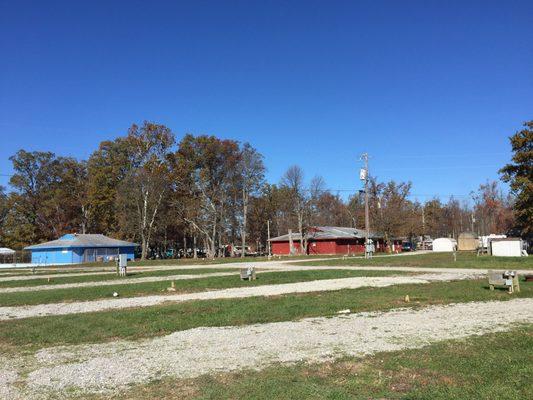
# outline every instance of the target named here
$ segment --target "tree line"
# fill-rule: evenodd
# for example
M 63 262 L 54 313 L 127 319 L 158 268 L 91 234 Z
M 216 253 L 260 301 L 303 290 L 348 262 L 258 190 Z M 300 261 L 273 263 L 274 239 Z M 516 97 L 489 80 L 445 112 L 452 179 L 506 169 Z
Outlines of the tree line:
M 252 246 L 263 251 L 267 244 L 267 220 L 273 237 L 284 234 L 290 229 L 303 234 L 307 226 L 343 226 L 364 228 L 364 193 L 358 192 L 346 199 L 327 189 L 324 179 L 318 175 L 308 182 L 300 166 L 290 166 L 277 184 L 266 182 L 264 159 L 260 152 L 249 144 L 207 135 L 184 135 L 179 142 L 169 127 L 145 121 L 142 125 L 132 125 L 126 134 L 111 141 L 103 141 L 86 161 L 45 152 L 20 150 L 10 158 L 14 172 L 9 182 L 10 190 L 0 187 L 0 245 L 20 249 L 27 245 L 55 239 L 66 233 L 98 233 L 139 243 L 142 258 L 164 255 L 170 249 L 202 248 L 208 257 L 226 256 L 226 245 Z M 511 138 L 514 154 L 513 161 L 502 169 L 502 179 L 510 183 L 512 193 L 504 195 L 497 182 L 485 182 L 472 196 L 471 201 L 450 198 L 446 203 L 436 197 L 423 203 L 411 200 L 411 182 L 380 182 L 371 176 L 369 186 L 371 229 L 382 233 L 386 240 L 401 237 L 411 238 L 422 235 L 457 237 L 464 230 L 481 234 L 512 232 L 531 236 L 532 218 L 533 121 Z

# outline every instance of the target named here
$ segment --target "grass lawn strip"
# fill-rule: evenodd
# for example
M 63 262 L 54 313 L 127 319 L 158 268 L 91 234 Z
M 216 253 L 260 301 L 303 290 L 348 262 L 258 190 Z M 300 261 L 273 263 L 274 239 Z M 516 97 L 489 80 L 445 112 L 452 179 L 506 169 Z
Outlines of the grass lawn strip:
M 115 271 L 103 274 L 93 275 L 95 274 L 86 274 L 71 276 L 42 278 L 26 280 L 0 281 L 0 293 L 2 288 L 41 286 L 48 286 L 68 284 L 72 283 L 99 282 L 118 280 L 125 282 L 136 280 L 140 278 L 151 277 L 160 277 L 184 274 L 190 275 L 194 274 L 198 275 L 222 272 L 228 272 L 239 273 L 232 268 L 206 268 L 204 269 L 170 269 L 142 271 L 130 271 L 126 277 L 118 277 Z
M 533 326 L 529 325 L 506 332 L 501 332 L 463 339 L 443 341 L 420 349 L 380 353 L 365 358 L 347 357 L 331 362 L 310 364 L 300 363 L 294 366 L 277 365 L 260 371 L 249 371 L 233 373 L 218 373 L 187 380 L 161 379 L 146 385 L 138 385 L 112 398 L 116 400 L 180 399 L 185 400 L 222 400 L 239 399 L 272 400 L 314 399 L 361 400 L 376 399 L 489 400 L 496 399 L 519 400 L 530 398 L 533 391 L 531 379 L 533 351 Z M 97 395 L 83 397 L 92 400 L 101 400 L 110 398 Z
M 299 262 L 294 265 L 305 266 L 348 266 L 409 267 L 442 268 L 481 269 L 506 269 L 533 270 L 533 257 L 497 257 L 485 255 L 477 257 L 475 253 L 465 252 L 456 252 L 457 260 L 455 262 L 452 253 L 434 253 L 412 254 L 399 256 L 381 257 L 375 257 L 372 259 L 366 259 L 362 257 L 351 257 L 344 259 L 339 259 Z
M 292 263 L 307 262 L 311 261 L 316 262 L 341 259 L 339 255 L 328 255 L 314 256 L 304 255 L 302 256 L 275 256 L 270 259 L 263 257 L 229 258 L 223 258 L 211 260 L 207 259 L 185 259 L 151 260 L 130 262 L 128 267 L 130 271 L 164 270 L 178 268 L 200 269 L 207 268 L 216 268 L 216 265 L 222 265 L 226 268 L 242 268 L 244 263 L 252 263 L 256 268 L 267 267 L 284 267 Z M 0 272 L 0 281 L 9 280 L 5 278 L 40 279 L 50 277 L 81 275 L 95 273 L 107 273 L 111 274 L 115 272 L 115 263 L 90 263 L 62 266 L 57 266 L 37 267 L 32 275 L 32 269 L 27 267 L 23 268 L 5 269 L 6 272 Z M 404 255 L 401 254 L 397 255 L 379 255 L 374 257 L 379 258 L 399 257 Z M 423 254 L 425 253 L 414 253 L 409 256 Z
M 74 279 L 72 283 L 63 283 L 65 280 L 48 282 L 46 284 L 36 285 L 32 282 L 23 281 L 14 286 L 4 287 L 0 286 L 0 294 L 7 293 L 34 292 L 44 290 L 54 290 L 76 288 L 137 284 L 149 282 L 160 282 L 177 280 L 201 279 L 206 278 L 226 276 L 235 276 L 239 273 L 231 269 L 219 270 L 208 269 L 200 271 L 193 270 L 194 274 L 188 274 L 189 270 L 176 270 L 139 273 L 124 278 L 120 278 L 115 276 L 105 276 L 104 279 Z M 419 279 L 436 280 L 452 280 L 457 279 L 457 273 L 448 270 L 437 274 L 430 270 L 433 273 L 421 274 L 417 274 Z M 314 268 L 305 267 L 293 270 L 289 269 L 277 270 L 260 270 L 258 273 L 278 272 L 283 271 L 287 272 L 304 271 L 312 272 L 336 269 L 320 267 Z M 412 273 L 414 276 L 415 272 L 403 269 L 400 272 L 394 269 L 382 273 L 385 275 L 402 275 L 397 272 Z M 371 272 L 357 274 L 355 275 L 375 276 L 376 268 L 366 269 Z M 338 271 L 362 271 L 359 268 L 349 267 Z M 472 275 L 471 278 L 476 278 L 480 275 Z M 172 272 L 179 273 L 179 275 L 172 275 Z
M 366 313 L 328 318 L 314 318 L 291 322 L 283 322 L 239 327 L 201 328 L 177 332 L 158 338 L 134 342 L 120 341 L 101 344 L 46 348 L 37 352 L 36 357 L 37 364 L 24 380 L 29 394 L 49 391 L 53 394 L 75 389 L 84 392 L 116 391 L 133 384 L 146 383 L 163 377 L 178 378 L 192 378 L 219 371 L 237 371 L 245 369 L 262 369 L 277 363 L 325 362 L 344 357 L 358 357 L 383 352 L 420 348 L 439 341 L 464 338 L 474 335 L 506 331 L 521 323 L 533 323 L 533 299 L 515 299 L 507 302 L 479 302 L 427 307 L 418 310 L 402 309 L 381 313 Z
M 134 261 L 128 263 L 128 267 L 137 269 L 152 268 L 170 268 L 174 267 L 178 268 L 190 266 L 210 266 L 217 265 L 232 264 L 236 266 L 243 263 L 249 263 L 278 262 L 276 263 L 290 262 L 298 260 L 323 260 L 339 258 L 339 255 L 298 255 L 296 256 L 274 256 L 269 261 L 268 257 L 248 257 L 242 258 L 238 257 L 230 258 L 232 257 L 209 259 L 205 258 L 191 259 L 193 258 L 179 259 L 173 259 Z M 92 263 L 73 264 L 59 265 L 37 266 L 32 267 L 30 263 L 22 267 L 1 268 L 3 264 L 0 264 L 0 274 L 8 273 L 9 274 L 31 274 L 33 270 L 37 273 L 95 271 L 105 269 L 115 269 L 115 262 L 96 262 Z
M 416 308 L 432 305 L 491 300 L 506 301 L 516 298 L 533 298 L 533 282 L 521 282 L 522 291 L 511 296 L 503 290 L 489 291 L 486 281 L 468 281 L 435 282 L 424 285 L 415 284 L 391 286 L 383 288 L 366 288 L 299 294 L 290 294 L 273 297 L 257 297 L 195 301 L 139 308 L 96 312 L 92 313 L 63 315 L 12 320 L 0 322 L 0 353 L 18 352 L 22 349 L 35 349 L 51 345 L 107 342 L 118 338 L 131 339 L 138 339 L 164 335 L 177 331 L 199 327 L 220 326 L 237 326 L 249 324 L 299 320 L 303 318 L 326 316 L 334 316 L 340 310 L 349 309 L 353 312 L 384 311 L 399 307 L 409 307 Z M 410 302 L 406 303 L 404 299 L 406 295 L 410 295 Z
M 114 286 L 136 284 L 150 282 L 156 282 L 176 280 L 203 279 L 202 278 L 229 276 L 236 276 L 235 270 L 230 272 L 220 272 L 191 275 L 189 274 L 140 277 L 136 279 L 119 279 L 99 281 L 94 281 L 75 283 L 44 285 L 16 287 L 0 288 L 0 294 L 6 293 L 35 292 L 45 290 L 52 290 L 102 286 Z
M 340 270 L 273 272 L 266 272 L 258 274 L 258 279 L 254 281 L 241 281 L 237 272 L 229 276 L 217 277 L 203 277 L 199 275 L 198 279 L 182 280 L 175 280 L 176 292 L 168 292 L 167 288 L 171 285 L 170 279 L 154 282 L 129 283 L 125 285 L 102 286 L 86 287 L 17 293 L 0 293 L 0 319 L 5 306 L 44 305 L 53 303 L 78 302 L 85 302 L 81 304 L 91 304 L 88 302 L 108 299 L 115 304 L 125 306 L 131 301 L 133 305 L 137 301 L 140 307 L 144 301 L 159 303 L 166 301 L 181 301 L 178 296 L 190 293 L 216 291 L 215 296 L 219 293 L 216 289 L 237 288 L 249 288 L 245 295 L 250 295 L 250 291 L 265 285 L 295 283 L 336 278 L 365 277 L 369 276 L 378 277 L 400 275 L 393 271 L 354 271 Z M 113 298 L 113 292 L 118 292 L 121 298 Z M 156 295 L 152 301 L 146 298 L 150 295 Z
M 66 273 L 60 272 L 52 272 L 45 274 L 41 273 L 31 274 L 17 274 L 5 276 L 0 276 L 0 282 L 13 281 L 21 281 L 41 279 L 54 278 L 54 279 L 62 277 L 81 276 L 93 275 L 94 276 L 117 273 L 114 271 L 109 271 L 95 271 L 79 272 L 80 271 Z
M 393 285 L 412 284 L 426 284 L 431 281 L 425 279 L 421 279 L 415 276 L 409 277 L 396 276 L 386 277 L 358 277 L 334 279 L 318 279 L 314 276 L 308 278 L 290 279 L 296 282 L 289 283 L 267 284 L 263 280 L 261 285 L 245 285 L 239 282 L 229 283 L 232 287 L 216 290 L 209 290 L 202 285 L 202 280 L 175 281 L 176 285 L 182 284 L 181 294 L 168 294 L 148 295 L 129 297 L 111 297 L 111 292 L 106 291 L 107 287 L 71 289 L 25 293 L 11 293 L 0 295 L 0 300 L 6 304 L 16 304 L 0 307 L 0 320 L 5 320 L 40 316 L 63 315 L 141 307 L 147 307 L 166 303 L 216 299 L 233 299 L 262 296 L 275 296 L 293 293 L 301 293 L 318 292 L 365 287 L 384 287 Z M 51 297 L 59 292 L 88 290 L 103 291 L 109 295 L 105 296 L 98 296 L 102 299 L 87 301 L 74 301 L 58 303 L 51 302 Z M 154 282 L 139 285 L 159 285 L 164 288 L 160 292 L 165 292 L 169 282 Z M 135 285 L 128 285 L 121 291 L 136 290 Z M 15 305 L 21 303 L 31 303 L 26 305 Z M 439 281 L 438 277 L 434 277 L 434 281 Z M 97 293 L 89 292 L 93 297 Z M 185 284 L 190 286 L 184 290 Z M 448 280 L 445 276 L 442 280 Z
M 5 285 L 10 286 L 19 281 L 38 281 L 36 280 L 47 281 L 49 277 L 51 280 L 58 281 L 63 278 L 68 279 L 79 279 L 83 280 L 108 275 L 111 280 L 116 273 L 116 267 L 103 269 L 80 271 L 78 270 L 66 272 L 62 271 L 52 271 L 47 273 L 25 274 L 20 274 L 5 276 L 0 276 L 0 285 Z M 187 266 L 165 266 L 143 267 L 128 267 L 128 277 L 132 277 L 140 273 L 168 273 L 168 271 L 173 271 L 176 273 L 183 270 L 192 273 L 200 273 L 203 271 L 226 271 L 235 270 L 235 265 L 224 265 L 224 267 L 218 267 L 215 265 L 205 265 L 203 266 L 193 265 Z

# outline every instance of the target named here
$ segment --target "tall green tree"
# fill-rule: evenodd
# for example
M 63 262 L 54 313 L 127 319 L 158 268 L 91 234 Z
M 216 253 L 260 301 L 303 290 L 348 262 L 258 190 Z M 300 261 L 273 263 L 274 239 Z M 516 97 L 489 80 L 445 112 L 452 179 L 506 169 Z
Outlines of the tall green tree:
M 84 209 L 86 202 L 85 188 L 86 184 L 86 169 L 85 164 L 72 158 L 58 157 L 49 152 L 28 152 L 20 149 L 11 159 L 15 172 L 10 181 L 10 185 L 14 189 L 7 200 L 9 210 L 5 224 L 7 235 L 15 247 L 21 247 L 25 245 L 56 238 L 66 233 L 84 231 Z
M 300 253 L 305 254 L 307 250 L 307 242 L 304 230 L 305 230 L 306 218 L 309 205 L 309 192 L 304 183 L 304 173 L 302 168 L 296 165 L 293 165 L 288 168 L 282 177 L 281 182 L 281 187 L 287 190 L 290 195 L 290 202 L 292 205 L 292 211 L 296 217 L 298 230 L 301 238 L 300 247 Z
M 227 229 L 227 222 L 235 210 L 231 207 L 233 199 L 237 197 L 235 188 L 236 176 L 239 171 L 240 152 L 238 142 L 231 140 L 222 140 L 212 136 L 203 135 L 199 136 L 186 135 L 179 144 L 175 159 L 176 169 L 181 170 L 179 186 L 181 191 L 185 191 L 184 206 L 182 215 L 192 231 L 201 236 L 209 257 L 215 257 L 220 246 L 224 244 L 225 233 Z
M 13 189 L 9 199 L 9 212 L 5 223 L 9 236 L 8 240 L 13 247 L 18 248 L 44 240 L 53 238 L 53 227 L 48 219 L 49 213 L 47 209 L 51 205 L 52 193 L 51 188 L 54 182 L 58 180 L 57 171 L 57 161 L 55 155 L 50 152 L 28 152 L 20 149 L 14 156 L 10 157 L 13 167 L 14 173 L 10 180 L 10 185 Z
M 512 227 L 514 223 L 514 219 L 511 211 L 512 203 L 511 198 L 505 196 L 499 186 L 497 181 L 487 181 L 486 183 L 479 186 L 477 192 L 473 193 L 475 222 L 475 226 L 481 235 L 487 235 L 493 233 L 507 233 Z
M 394 180 L 386 183 L 378 183 L 375 179 L 371 178 L 369 188 L 369 197 L 372 230 L 383 234 L 385 240 L 389 245 L 390 250 L 391 240 L 399 236 L 405 236 L 409 234 L 406 222 L 412 214 L 413 204 L 407 199 L 410 194 L 411 186 L 410 182 L 404 182 L 396 183 Z
M 100 143 L 99 147 L 90 157 L 87 163 L 87 220 L 88 230 L 94 233 L 100 233 L 113 236 L 120 235 L 121 230 L 118 219 L 118 208 L 117 199 L 119 186 L 125 178 L 127 173 L 131 168 L 130 161 L 130 150 L 124 137 L 120 137 L 113 141 L 105 141 Z
M 2 245 L 6 245 L 5 240 L 5 224 L 8 212 L 8 197 L 5 191 L 5 187 L 4 187 L 0 185 L 0 246 Z
M 78 232 L 79 233 L 85 233 L 86 219 L 85 213 L 86 205 L 86 166 L 84 162 L 79 162 L 73 158 L 57 157 L 53 164 L 53 169 L 52 173 L 55 179 L 49 183 L 47 189 L 48 195 L 42 204 L 43 212 L 48 223 L 54 239 L 66 233 Z
M 533 120 L 528 122 L 524 123 L 524 129 L 517 132 L 510 138 L 513 153 L 512 162 L 503 167 L 500 171 L 503 181 L 510 183 L 511 190 L 515 196 L 514 209 L 516 220 L 516 224 L 523 236 L 528 237 L 533 236 Z
M 245 257 L 247 222 L 249 210 L 250 197 L 257 195 L 264 183 L 264 179 L 265 167 L 263 161 L 263 156 L 254 148 L 249 143 L 245 143 L 241 150 L 238 165 L 238 173 L 240 184 L 242 210 L 241 229 L 241 244 L 242 246 L 241 257 Z
M 141 242 L 141 259 L 145 259 L 148 253 L 148 249 L 154 232 L 157 228 L 157 222 L 164 204 L 168 200 L 170 181 L 169 170 L 169 156 L 176 139 L 170 129 L 165 126 L 148 122 L 144 122 L 142 126 L 132 125 L 124 141 L 130 157 L 127 164 L 130 170 L 126 172 L 125 178 L 121 184 L 118 198 L 126 215 L 126 222 L 131 218 L 134 231 Z

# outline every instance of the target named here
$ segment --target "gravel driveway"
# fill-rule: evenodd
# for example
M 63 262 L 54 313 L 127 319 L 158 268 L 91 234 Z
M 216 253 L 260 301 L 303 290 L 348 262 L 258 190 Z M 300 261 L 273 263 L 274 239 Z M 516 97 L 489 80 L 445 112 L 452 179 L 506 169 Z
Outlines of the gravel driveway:
M 13 370 L 0 371 L 0 380 L 15 398 L 13 382 L 18 378 L 21 383 L 20 398 L 39 398 L 48 394 L 55 399 L 66 389 L 76 389 L 82 392 L 115 392 L 132 384 L 140 384 L 165 377 L 178 378 L 190 378 L 214 372 L 260 369 L 276 363 L 321 362 L 344 356 L 362 356 L 379 352 L 421 347 L 439 341 L 507 330 L 519 323 L 533 323 L 533 299 L 515 299 L 509 301 L 477 302 L 428 307 L 419 310 L 401 309 L 384 312 L 363 313 L 327 318 L 313 318 L 292 322 L 271 323 L 238 327 L 221 327 L 199 328 L 178 332 L 162 337 L 138 341 L 120 341 L 103 344 L 54 347 L 38 351 L 26 379 L 23 374 L 13 377 Z
M 186 301 L 240 298 L 260 296 L 272 296 L 295 293 L 303 293 L 327 291 L 346 289 L 355 289 L 363 287 L 383 287 L 404 284 L 424 284 L 434 281 L 446 281 L 458 279 L 470 279 L 470 275 L 447 273 L 449 274 L 426 274 L 417 276 L 364 277 L 316 280 L 312 281 L 291 283 L 231 288 L 183 294 L 171 294 L 121 298 L 113 298 L 90 301 L 45 304 L 21 306 L 0 307 L 0 320 L 6 320 L 33 317 L 74 314 L 160 305 L 164 303 L 177 303 Z
M 111 286 L 122 285 L 127 285 L 141 283 L 166 281 L 198 279 L 212 277 L 228 276 L 232 275 L 237 276 L 237 272 L 219 272 L 217 273 L 193 274 L 171 275 L 166 276 L 142 277 L 130 279 L 119 279 L 106 281 L 86 282 L 32 286 L 20 287 L 4 288 L 0 288 L 0 293 L 32 292 L 46 290 L 63 289 L 89 287 Z

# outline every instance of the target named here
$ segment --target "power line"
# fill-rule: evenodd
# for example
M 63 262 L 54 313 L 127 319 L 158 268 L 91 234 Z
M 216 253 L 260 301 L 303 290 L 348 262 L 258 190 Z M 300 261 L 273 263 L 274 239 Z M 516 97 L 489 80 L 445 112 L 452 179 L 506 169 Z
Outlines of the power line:
M 319 190 L 306 188 L 301 190 L 307 192 L 312 192 L 314 191 L 323 193 L 330 192 L 340 192 L 353 193 L 362 192 L 361 190 L 353 188 L 349 189 L 345 188 L 339 188 L 341 189 L 336 188 L 324 189 Z M 470 194 L 443 194 L 437 193 L 429 194 L 415 193 L 413 194 L 409 194 L 408 197 L 416 196 L 417 197 L 433 197 L 431 196 L 438 197 L 470 197 Z
M 331 188 L 318 190 L 306 188 L 301 191 L 307 192 L 311 192 L 316 191 L 322 193 L 335 193 L 339 192 L 348 193 L 359 193 L 361 189 L 351 188 Z M 408 194 L 407 197 L 452 197 L 465 198 L 469 198 L 472 196 L 469 194 L 452 194 L 430 193 L 431 194 L 423 193 L 415 193 L 411 194 Z M 7 177 L 11 177 L 15 174 L 0 174 L 0 176 Z
M 409 159 L 438 158 L 461 158 L 463 157 L 468 158 L 472 157 L 472 153 L 466 154 L 457 154 L 430 154 L 408 155 L 386 155 L 386 159 L 396 158 L 397 159 Z M 477 156 L 509 156 L 511 153 L 480 153 L 476 151 L 475 154 Z M 378 155 L 377 159 L 381 158 Z
M 501 165 L 456 165 L 458 166 L 453 166 L 429 167 L 425 166 L 421 169 L 428 170 L 444 170 L 467 169 L 491 168 L 501 168 Z M 387 171 L 414 170 L 419 170 L 422 168 L 419 166 L 414 166 L 412 167 L 408 167 L 386 168 L 375 168 L 375 170 L 389 172 Z

